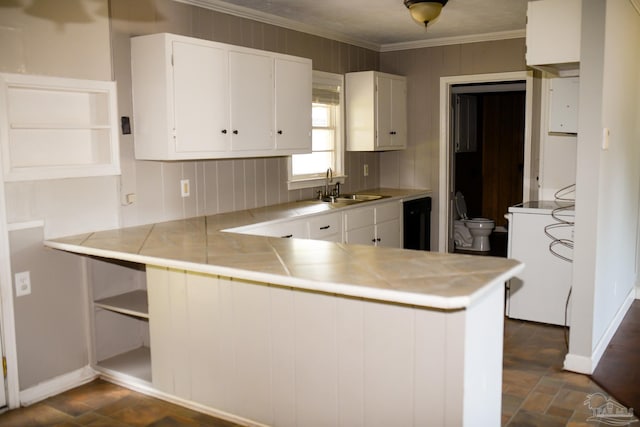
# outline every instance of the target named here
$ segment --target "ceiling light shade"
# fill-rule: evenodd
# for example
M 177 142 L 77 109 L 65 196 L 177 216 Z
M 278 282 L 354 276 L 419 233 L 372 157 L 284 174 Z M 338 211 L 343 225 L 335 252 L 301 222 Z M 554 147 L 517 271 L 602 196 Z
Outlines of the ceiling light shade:
M 413 19 L 426 27 L 430 21 L 432 21 L 438 17 L 443 7 L 447 2 L 449 0 L 404 0 L 404 5 L 408 8 Z

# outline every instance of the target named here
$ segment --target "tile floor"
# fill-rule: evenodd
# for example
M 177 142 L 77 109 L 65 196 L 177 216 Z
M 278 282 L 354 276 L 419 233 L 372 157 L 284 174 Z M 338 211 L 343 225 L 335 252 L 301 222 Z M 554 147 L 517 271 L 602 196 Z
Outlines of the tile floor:
M 580 426 L 591 427 L 598 426 L 598 422 L 586 421 L 591 414 L 584 404 L 588 394 L 602 391 L 588 376 L 562 371 L 565 349 L 563 328 L 510 320 L 505 321 L 505 343 L 503 385 L 502 424 L 509 427 L 540 426 Z M 10 411 L 0 416 L 0 426 L 6 427 L 55 426 L 155 426 L 197 426 L 230 427 L 234 424 L 155 399 L 101 380 L 96 381 L 53 397 L 29 407 Z
M 502 425 L 512 427 L 538 426 L 551 427 L 555 426 L 590 427 L 605 425 L 594 421 L 587 421 L 592 414 L 584 403 L 590 393 L 600 392 L 608 396 L 589 376 L 561 370 L 566 352 L 564 331 L 562 327 L 506 319 L 505 323 L 503 371 Z

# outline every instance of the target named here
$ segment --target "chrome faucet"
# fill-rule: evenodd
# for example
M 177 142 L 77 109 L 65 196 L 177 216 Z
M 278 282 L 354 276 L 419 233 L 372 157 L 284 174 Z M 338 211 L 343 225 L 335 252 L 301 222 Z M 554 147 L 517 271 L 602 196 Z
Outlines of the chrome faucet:
M 333 172 L 331 168 L 329 167 L 326 172 L 325 189 L 325 197 L 329 197 L 330 196 L 329 189 L 329 184 L 332 182 L 333 178 Z

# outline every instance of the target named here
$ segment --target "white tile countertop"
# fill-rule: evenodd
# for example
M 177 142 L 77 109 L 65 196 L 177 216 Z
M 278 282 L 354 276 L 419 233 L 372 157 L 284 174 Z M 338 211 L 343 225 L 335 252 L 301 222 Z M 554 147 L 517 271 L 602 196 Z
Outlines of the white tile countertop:
M 323 241 L 256 236 L 220 231 L 229 228 L 255 223 L 318 213 L 337 208 L 324 204 L 306 204 L 302 202 L 291 202 L 286 204 L 235 212 L 91 233 L 44 241 L 47 247 L 75 253 L 129 261 L 143 264 L 160 266 L 327 293 L 447 310 L 464 309 L 495 286 L 503 286 L 504 282 L 522 270 L 525 265 L 513 259 L 450 254 L 337 243 Z M 386 201 L 393 199 L 409 199 L 427 195 L 429 191 L 376 189 L 366 192 L 387 195 Z

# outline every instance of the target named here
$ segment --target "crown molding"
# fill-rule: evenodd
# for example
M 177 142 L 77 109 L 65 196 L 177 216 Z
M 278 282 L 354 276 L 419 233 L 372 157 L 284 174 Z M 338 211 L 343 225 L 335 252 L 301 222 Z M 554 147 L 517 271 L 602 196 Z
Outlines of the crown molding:
M 385 52 L 424 48 L 441 46 L 459 44 L 482 42 L 508 39 L 521 38 L 525 37 L 525 29 L 518 30 L 469 35 L 438 38 L 388 44 L 385 44 L 380 47 L 380 52 Z
M 359 39 L 348 37 L 343 34 L 333 32 L 278 16 L 269 14 L 248 8 L 227 3 L 217 0 L 174 0 L 178 2 L 188 4 L 223 13 L 260 22 L 310 34 L 353 45 L 379 52 L 381 48 L 380 44 L 374 43 Z
M 384 44 L 379 44 L 360 39 L 349 37 L 337 32 L 333 32 L 314 26 L 305 24 L 289 19 L 248 8 L 231 4 L 220 0 L 175 0 L 175 1 L 231 15 L 314 35 L 372 50 L 378 52 L 386 52 L 431 47 L 508 39 L 525 38 L 525 30 L 519 30 L 460 36 L 437 38 L 425 40 Z M 640 0 L 631 0 L 636 6 L 640 4 Z

